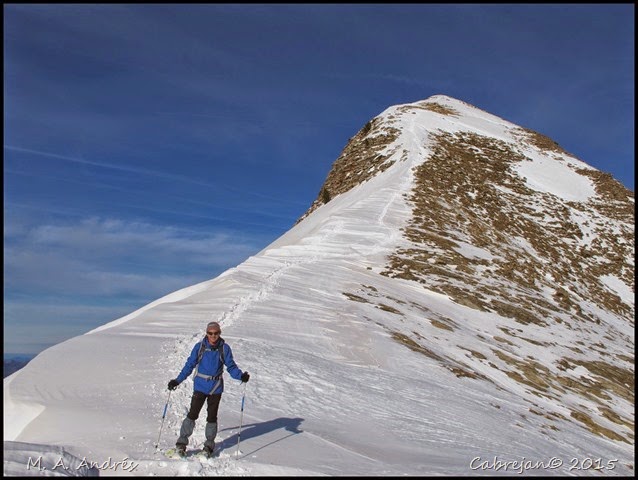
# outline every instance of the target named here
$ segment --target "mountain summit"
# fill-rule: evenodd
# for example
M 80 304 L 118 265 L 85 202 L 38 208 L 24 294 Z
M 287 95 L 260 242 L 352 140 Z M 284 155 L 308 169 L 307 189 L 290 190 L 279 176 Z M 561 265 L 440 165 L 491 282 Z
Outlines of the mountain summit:
M 141 463 L 140 474 L 190 474 L 469 475 L 521 470 L 549 475 L 596 469 L 609 474 L 632 474 L 634 461 L 634 197 L 621 183 L 569 154 L 551 139 L 452 98 L 438 94 L 423 101 L 390 107 L 365 125 L 348 143 L 334 164 L 315 201 L 291 230 L 253 257 L 212 280 L 175 292 L 107 325 L 48 349 L 5 381 L 5 440 L 64 446 L 71 454 L 99 459 L 124 455 Z M 241 434 L 243 462 L 220 461 L 214 466 L 157 462 L 149 446 L 157 432 L 168 380 L 175 376 L 209 320 L 219 320 L 240 366 L 250 372 L 247 432 Z M 228 386 L 220 411 L 222 451 L 231 451 L 237 438 L 239 387 Z M 191 394 L 190 379 L 173 394 L 162 443 L 173 443 Z M 203 437 L 201 421 L 194 436 Z

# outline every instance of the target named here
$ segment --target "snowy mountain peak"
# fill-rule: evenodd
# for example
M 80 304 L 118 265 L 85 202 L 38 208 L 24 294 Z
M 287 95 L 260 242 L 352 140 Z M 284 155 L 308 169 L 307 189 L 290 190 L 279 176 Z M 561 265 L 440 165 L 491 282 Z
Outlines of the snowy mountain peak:
M 391 107 L 365 125 L 348 143 L 334 164 L 318 196 L 304 218 L 339 195 L 345 195 L 401 163 L 409 164 L 413 181 L 394 188 L 407 198 L 411 211 L 401 229 L 403 243 L 390 254 L 381 275 L 419 283 L 428 291 L 440 293 L 459 305 L 469 308 L 468 315 L 497 314 L 504 320 L 497 328 L 505 335 L 486 335 L 479 329 L 470 332 L 460 319 L 446 318 L 422 304 L 432 326 L 452 333 L 432 345 L 431 328 L 394 333 L 416 350 L 430 356 L 457 375 L 493 381 L 495 374 L 508 376 L 507 381 L 561 404 L 562 413 L 567 398 L 585 398 L 594 405 L 584 409 L 578 401 L 566 409 L 571 418 L 587 419 L 585 425 L 600 436 L 633 443 L 633 413 L 619 413 L 633 403 L 634 235 L 634 194 L 611 177 L 575 158 L 546 136 L 518 126 L 458 100 L 438 94 L 423 101 Z M 374 289 L 374 301 L 365 289 L 349 293 L 360 302 L 378 302 L 384 296 Z M 588 369 L 588 376 L 576 378 L 568 373 L 579 366 Z M 538 350 L 548 351 L 550 361 L 537 359 Z M 593 399 L 587 391 L 593 387 L 601 394 Z M 402 316 L 401 308 L 395 305 L 390 310 Z
M 471 136 L 473 142 L 493 143 L 492 147 L 510 149 L 513 155 L 503 160 L 517 169 L 529 188 L 536 189 L 561 196 L 566 200 L 585 200 L 596 193 L 595 182 L 600 184 L 599 189 L 608 191 L 611 196 L 633 202 L 633 193 L 626 190 L 622 185 L 566 152 L 554 141 L 539 133 L 516 125 L 461 101 L 442 95 L 436 95 L 422 101 L 390 107 L 367 123 L 348 143 L 334 164 L 317 198 L 303 218 L 335 196 L 347 191 L 390 167 L 393 163 L 406 159 L 408 155 L 417 155 L 416 162 L 424 161 L 429 153 L 425 150 L 434 138 L 442 135 Z M 476 152 L 483 147 L 474 144 L 473 148 Z M 482 168 L 481 163 L 468 166 Z
M 168 295 L 120 319 L 43 352 L 19 372 L 5 379 L 5 439 L 66 447 L 77 458 L 131 457 L 140 462 L 140 474 L 196 474 L 461 475 L 489 473 L 489 462 L 533 460 L 541 474 L 566 474 L 588 458 L 608 472 L 632 475 L 634 460 L 634 198 L 620 183 L 569 154 L 549 138 L 442 94 L 421 101 L 387 108 L 352 137 L 334 163 L 316 200 L 292 229 L 256 255 L 218 277 Z M 251 372 L 246 434 L 242 433 L 243 462 L 220 462 L 216 467 L 157 461 L 150 450 L 166 395 L 166 382 L 175 377 L 209 320 L 219 319 L 239 367 Z M 240 390 L 229 381 L 220 412 L 221 452 L 229 452 L 238 440 Z M 174 393 L 167 418 L 165 446 L 175 441 L 192 389 L 190 379 Z M 203 422 L 199 422 L 194 437 L 203 442 Z

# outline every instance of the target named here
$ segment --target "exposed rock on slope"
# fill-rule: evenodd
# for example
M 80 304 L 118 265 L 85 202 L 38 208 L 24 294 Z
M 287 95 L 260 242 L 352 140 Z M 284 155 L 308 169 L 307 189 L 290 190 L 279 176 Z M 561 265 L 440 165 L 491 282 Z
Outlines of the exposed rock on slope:
M 411 349 L 435 359 L 458 376 L 492 380 L 506 376 L 500 385 L 521 386 L 543 400 L 529 410 L 549 418 L 566 418 L 565 404 L 571 418 L 596 434 L 633 444 L 634 419 L 619 414 L 618 403 L 634 404 L 634 210 L 634 194 L 610 176 L 579 161 L 546 136 L 512 124 L 459 101 L 438 95 L 425 101 L 394 107 L 373 119 L 352 138 L 334 164 L 315 202 L 303 218 L 335 197 L 368 180 L 409 155 L 421 155 L 422 161 L 414 170 L 414 184 L 408 196 L 413 214 L 403 233 L 408 243 L 389 257 L 383 275 L 422 283 L 424 288 L 446 295 L 457 303 L 475 311 L 496 313 L 503 319 L 499 326 L 502 336 L 486 337 L 430 310 L 427 305 L 420 305 L 432 328 L 424 331 L 393 331 L 393 337 Z M 351 300 L 371 303 L 401 316 L 400 298 L 389 301 L 371 285 L 356 292 L 345 292 Z M 432 342 L 431 330 L 442 332 L 443 341 Z M 485 132 L 485 122 L 499 125 L 493 132 Z M 529 355 L 530 344 L 537 354 Z

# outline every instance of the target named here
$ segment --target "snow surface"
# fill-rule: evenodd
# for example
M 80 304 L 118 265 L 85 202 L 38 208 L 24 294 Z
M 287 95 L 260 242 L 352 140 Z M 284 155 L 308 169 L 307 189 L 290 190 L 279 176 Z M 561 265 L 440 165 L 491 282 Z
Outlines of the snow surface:
M 510 141 L 512 124 L 445 96 L 430 98 L 462 113 L 452 118 L 421 109 L 408 114 L 391 107 L 380 116 L 394 115 L 403 132 L 391 149 L 398 160 L 406 150 L 407 158 L 343 195 L 335 197 L 258 254 L 216 278 L 173 293 L 109 324 L 45 350 L 21 370 L 4 379 L 4 475 L 69 475 L 88 462 L 103 475 L 221 476 L 390 475 L 509 475 L 521 473 L 551 475 L 633 475 L 634 447 L 591 434 L 573 422 L 561 422 L 559 432 L 541 430 L 546 419 L 529 413 L 529 393 L 523 388 L 497 388 L 508 380 L 491 368 L 482 372 L 495 383 L 458 377 L 431 359 L 392 340 L 385 326 L 400 322 L 404 330 L 417 330 L 427 320 L 418 305 L 423 305 L 486 336 L 498 336 L 498 317 L 469 309 L 414 282 L 379 275 L 387 256 L 406 243 L 400 232 L 412 212 L 403 195 L 412 189 L 412 168 L 424 160 L 430 131 L 477 131 Z M 208 461 L 168 459 L 154 449 L 168 395 L 167 382 L 176 376 L 210 320 L 221 320 L 224 338 L 232 348 L 238 366 L 252 375 L 245 387 L 228 377 L 219 413 L 218 456 Z M 575 175 L 567 162 L 555 162 L 550 169 L 534 160 L 519 167 L 532 187 L 574 200 L 587 198 L 593 190 L 587 178 Z M 190 401 L 192 383 L 190 378 L 171 394 L 160 443 L 162 450 L 173 446 Z M 386 298 L 399 299 L 405 315 L 401 318 L 377 306 L 353 301 L 345 295 L 373 291 L 371 285 Z M 489 259 L 493 253 L 460 242 L 460 254 Z M 619 279 L 610 276 L 600 281 L 620 295 L 628 294 Z M 203 446 L 204 409 L 192 438 L 195 447 Z M 27 468 L 42 454 L 47 470 Z M 60 459 L 70 468 L 53 468 Z M 571 374 L 587 375 L 582 367 Z M 531 356 L 539 352 L 530 344 Z M 241 418 L 242 396 L 246 405 Z

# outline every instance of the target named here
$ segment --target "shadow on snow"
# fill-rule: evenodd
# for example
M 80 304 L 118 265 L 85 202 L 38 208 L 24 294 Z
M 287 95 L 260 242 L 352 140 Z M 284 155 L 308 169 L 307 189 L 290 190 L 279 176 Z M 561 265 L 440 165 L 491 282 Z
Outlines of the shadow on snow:
M 238 440 L 242 441 L 260 436 L 281 429 L 289 433 L 248 453 L 242 454 L 242 456 L 250 455 L 260 450 L 283 440 L 293 435 L 303 433 L 299 427 L 304 418 L 291 418 L 281 417 L 270 421 L 242 425 L 241 434 L 237 433 L 223 440 L 219 446 L 220 451 L 237 447 Z M 234 430 L 238 430 L 239 426 L 224 428 L 222 431 Z

